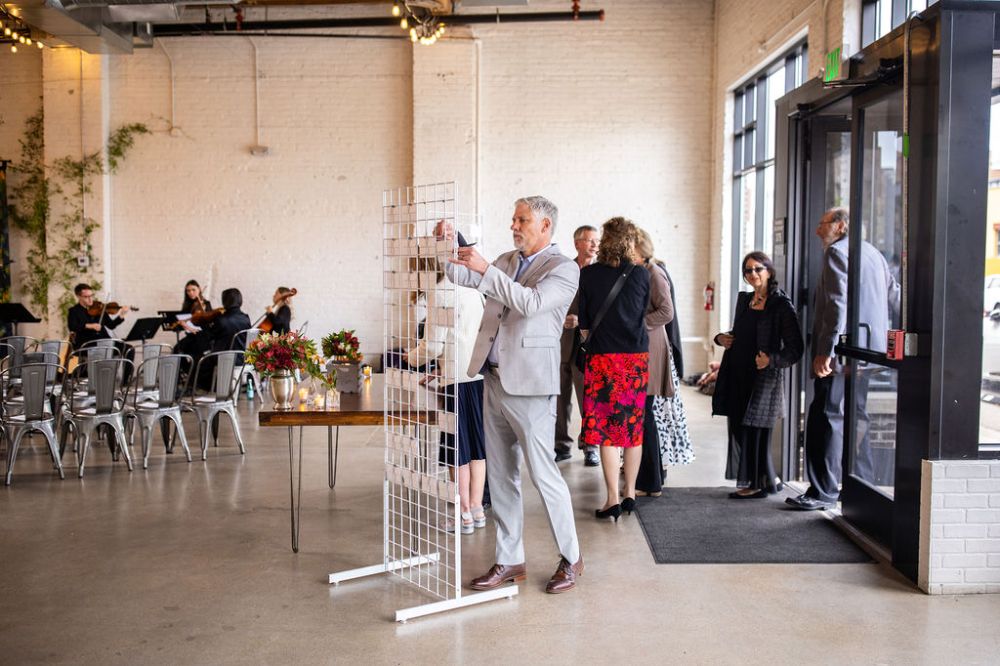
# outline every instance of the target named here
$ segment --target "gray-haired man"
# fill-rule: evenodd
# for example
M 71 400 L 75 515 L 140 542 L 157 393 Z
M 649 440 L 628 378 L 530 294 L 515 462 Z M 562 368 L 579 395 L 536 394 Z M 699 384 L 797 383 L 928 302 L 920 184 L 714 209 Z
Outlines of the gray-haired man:
M 541 497 L 562 560 L 546 587 L 546 592 L 557 593 L 572 589 L 583 568 L 569 491 L 551 453 L 555 423 L 556 401 L 559 388 L 560 337 L 569 305 L 577 290 L 580 269 L 550 241 L 557 221 L 557 207 L 545 198 L 536 196 L 516 200 L 511 229 L 516 250 L 501 255 L 491 265 L 471 246 L 459 247 L 446 272 L 455 284 L 476 289 L 486 296 L 485 309 L 468 372 L 484 374 L 484 425 L 488 475 L 493 511 L 497 526 L 496 562 L 487 573 L 470 581 L 473 589 L 486 590 L 526 578 L 520 469 L 522 458 Z M 454 231 L 447 223 L 438 224 L 437 237 L 452 238 Z

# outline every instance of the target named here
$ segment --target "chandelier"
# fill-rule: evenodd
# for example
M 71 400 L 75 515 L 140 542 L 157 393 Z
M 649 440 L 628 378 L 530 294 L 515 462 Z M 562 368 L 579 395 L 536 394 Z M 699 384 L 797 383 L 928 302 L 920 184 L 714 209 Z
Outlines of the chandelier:
M 43 42 L 31 39 L 31 28 L 17 17 L 10 13 L 2 6 L 0 6 L 0 46 L 4 46 L 9 45 L 11 53 L 17 53 L 19 47 L 29 47 L 34 45 L 39 49 L 43 49 Z
M 437 18 L 430 9 L 402 0 L 393 3 L 391 11 L 392 16 L 400 19 L 399 26 L 402 30 L 408 31 L 411 42 L 418 43 L 427 46 L 434 44 L 444 33 L 446 28 L 444 23 Z

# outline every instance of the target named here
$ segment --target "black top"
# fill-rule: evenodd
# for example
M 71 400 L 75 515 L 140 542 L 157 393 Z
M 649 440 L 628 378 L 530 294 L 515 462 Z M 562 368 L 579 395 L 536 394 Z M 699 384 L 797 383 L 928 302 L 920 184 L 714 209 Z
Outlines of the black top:
M 189 314 L 193 312 L 194 305 L 196 301 L 189 301 L 186 298 L 182 306 L 181 313 Z M 207 299 L 203 299 L 204 311 L 208 312 L 212 310 L 211 302 Z
M 208 325 L 207 329 L 211 342 L 211 352 L 228 351 L 235 335 L 240 332 L 251 327 L 250 319 L 239 307 L 228 309 L 221 315 L 216 318 Z M 237 340 L 234 349 L 245 349 L 245 340 Z
M 592 353 L 639 353 L 648 352 L 648 338 L 645 322 L 645 313 L 649 298 L 649 274 L 647 270 L 638 267 L 632 270 L 623 287 L 586 343 L 588 351 Z M 590 331 L 592 323 L 618 278 L 631 265 L 626 262 L 618 267 L 612 267 L 598 262 L 581 269 L 579 285 L 579 329 Z
M 83 306 L 79 303 L 69 308 L 67 316 L 67 326 L 70 332 L 74 334 L 74 348 L 79 348 L 84 344 L 91 341 L 111 337 L 105 328 L 114 329 L 122 323 L 123 318 L 119 317 L 113 318 L 105 313 L 103 319 L 98 316 L 91 316 Z M 103 327 L 99 332 L 86 328 L 86 324 L 102 323 Z
M 275 311 L 266 314 L 266 318 L 272 325 L 272 333 L 277 334 L 284 334 L 290 331 L 291 308 L 287 305 L 283 305 Z

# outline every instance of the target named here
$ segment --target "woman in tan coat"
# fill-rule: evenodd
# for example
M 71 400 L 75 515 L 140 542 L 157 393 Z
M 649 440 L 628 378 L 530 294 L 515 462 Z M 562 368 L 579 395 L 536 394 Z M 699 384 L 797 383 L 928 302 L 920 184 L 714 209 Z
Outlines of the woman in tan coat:
M 671 354 L 665 326 L 674 318 L 674 309 L 666 274 L 659 266 L 653 257 L 653 245 L 648 232 L 640 229 L 640 238 L 636 250 L 649 274 L 650 282 L 650 296 L 646 311 L 645 320 L 649 342 L 649 378 L 644 419 L 643 451 L 636 483 L 637 495 L 660 496 L 664 482 L 659 437 L 653 411 L 653 403 L 657 397 L 674 397 L 674 391 Z

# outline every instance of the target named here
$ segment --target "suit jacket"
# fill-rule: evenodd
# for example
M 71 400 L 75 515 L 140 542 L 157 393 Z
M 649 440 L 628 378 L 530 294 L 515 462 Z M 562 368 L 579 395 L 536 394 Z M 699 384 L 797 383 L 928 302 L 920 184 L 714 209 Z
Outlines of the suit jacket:
M 649 358 L 648 363 L 649 377 L 647 391 L 647 395 L 674 397 L 674 390 L 671 369 L 671 353 L 666 326 L 674 317 L 674 309 L 666 273 L 658 264 L 645 266 L 650 275 L 650 296 L 645 318 L 649 342 Z
M 562 255 L 553 243 L 538 254 L 518 280 L 514 280 L 519 262 L 519 251 L 507 252 L 496 259 L 482 276 L 463 267 L 448 263 L 446 267 L 449 278 L 457 285 L 475 288 L 486 297 L 484 312 L 468 369 L 470 376 L 478 373 L 485 363 L 491 347 L 496 339 L 500 380 L 505 391 L 513 395 L 557 395 L 559 390 L 560 339 L 567 310 L 578 288 L 579 269 L 574 261 Z
M 856 338 L 858 346 L 881 352 L 886 352 L 886 335 L 899 308 L 900 287 L 891 273 L 883 255 L 870 243 L 863 241 L 858 293 L 859 303 L 859 330 Z M 812 333 L 812 355 L 834 356 L 834 348 L 847 328 L 847 296 L 849 249 L 848 239 L 846 236 L 828 246 L 823 254 L 823 266 L 814 298 L 815 315 Z M 841 368 L 835 360 L 832 367 L 839 372 Z

